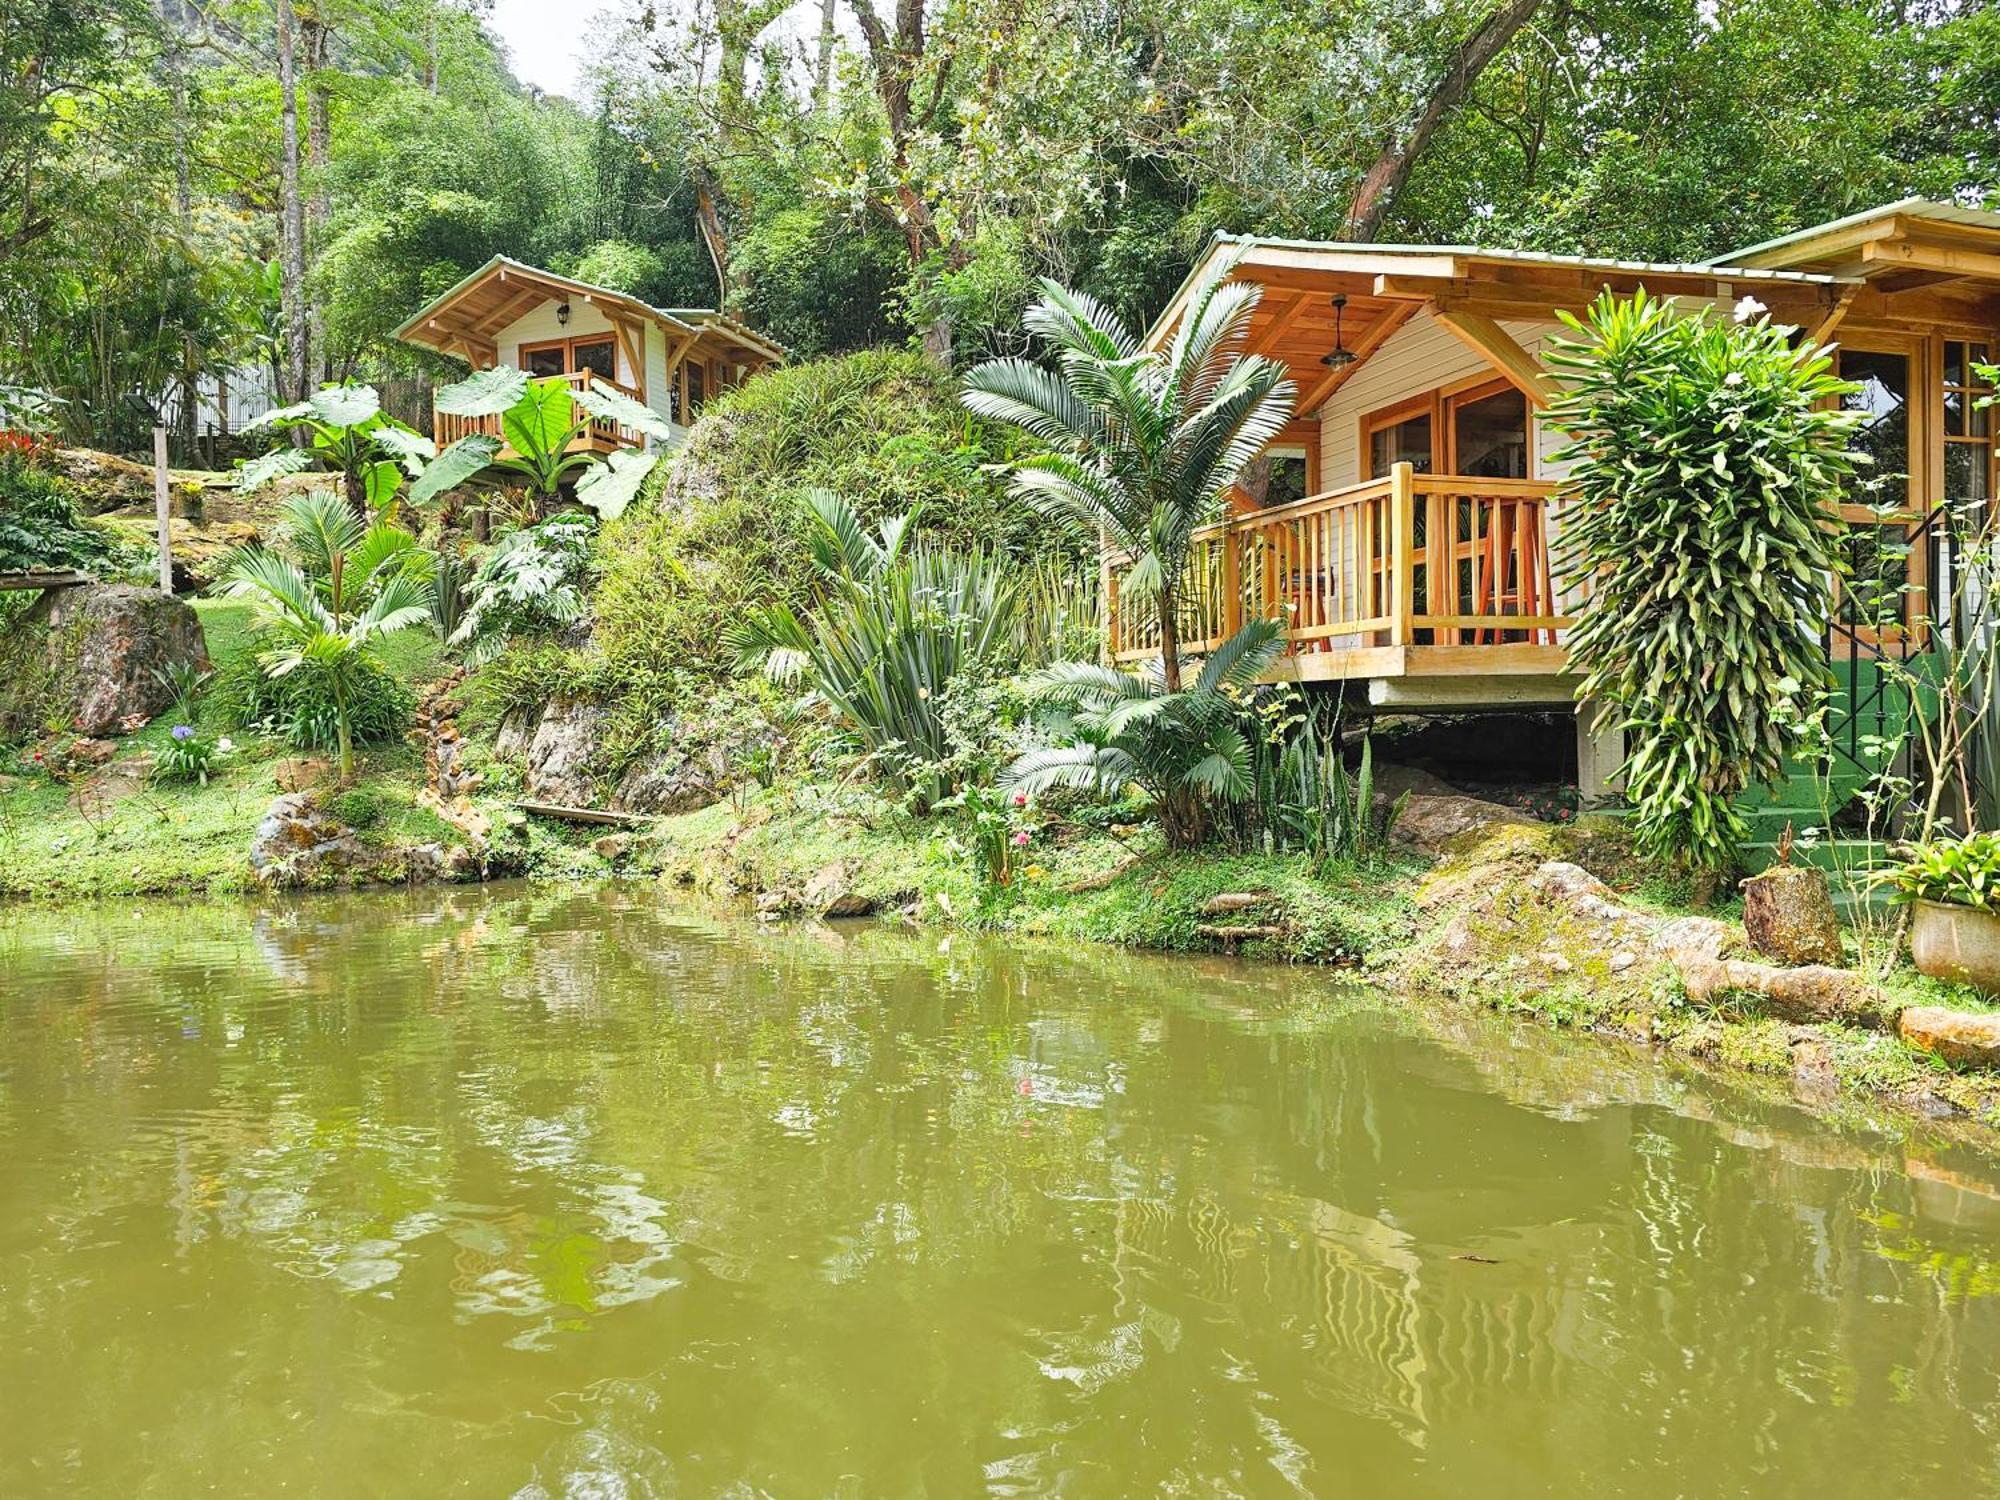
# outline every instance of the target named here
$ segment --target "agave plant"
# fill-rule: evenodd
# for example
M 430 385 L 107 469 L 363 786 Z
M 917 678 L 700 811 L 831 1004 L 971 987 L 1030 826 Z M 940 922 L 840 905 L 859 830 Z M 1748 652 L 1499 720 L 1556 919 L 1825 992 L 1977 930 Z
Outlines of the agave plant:
M 1260 619 L 1246 624 L 1206 657 L 1192 687 L 1169 689 L 1159 662 L 1130 670 L 1074 661 L 1055 664 L 1030 677 L 1030 689 L 1041 701 L 1069 712 L 1068 744 L 1028 752 L 1007 770 L 1002 786 L 1032 795 L 1058 786 L 1115 795 L 1136 784 L 1149 795 L 1169 847 L 1191 849 L 1209 837 L 1215 804 L 1240 801 L 1254 790 L 1253 748 L 1242 731 L 1237 694 L 1247 690 L 1281 650 L 1278 624 Z
M 309 435 L 309 446 L 297 447 L 287 439 L 267 453 L 243 463 L 238 474 L 238 493 L 248 493 L 283 475 L 306 471 L 315 461 L 340 474 L 349 507 L 359 520 L 385 509 L 407 477 L 416 478 L 436 451 L 432 441 L 384 412 L 376 388 L 362 384 L 328 384 L 302 402 L 267 412 L 246 426 L 244 431 L 286 434 L 301 428 Z
M 1073 520 L 1131 560 L 1123 590 L 1130 596 L 1154 596 L 1159 617 L 1163 690 L 1176 694 L 1182 687 L 1178 626 L 1183 581 L 1193 532 L 1214 516 L 1223 495 L 1291 417 L 1294 390 L 1283 364 L 1244 352 L 1260 288 L 1251 282 L 1225 282 L 1226 266 L 1199 285 L 1166 348 L 1146 350 L 1114 313 L 1093 298 L 1044 279 L 1041 297 L 1023 319 L 1028 332 L 1046 342 L 1055 358 L 1054 371 L 1021 357 L 993 360 L 970 372 L 962 399 L 976 413 L 1022 427 L 1047 449 L 1012 465 L 1011 485 L 1025 500 L 1048 513 Z
M 744 670 L 762 667 L 777 681 L 805 683 L 859 734 L 894 787 L 914 794 L 921 811 L 950 791 L 939 768 L 951 754 L 941 710 L 953 679 L 998 663 L 1013 650 L 1020 594 L 1015 570 L 1003 556 L 981 549 L 963 552 L 911 545 L 914 512 L 886 519 L 872 537 L 847 502 L 826 490 L 810 490 L 802 497 L 813 527 L 809 544 L 821 581 L 821 598 L 809 618 L 782 603 L 753 608 L 727 638 Z
M 438 454 L 412 488 L 411 501 L 417 505 L 489 471 L 521 477 L 540 504 L 556 496 L 565 482 L 575 480 L 577 500 L 610 521 L 623 511 L 657 461 L 657 455 L 623 450 L 606 456 L 570 447 L 596 420 L 612 420 L 660 443 L 673 439 L 675 429 L 650 408 L 616 390 L 601 386 L 573 387 L 562 378 L 533 379 L 524 371 L 493 367 L 437 391 L 435 403 L 438 412 L 470 418 L 498 417 L 511 457 L 501 458 L 502 440 L 484 432 L 462 437 Z
M 260 628 L 273 644 L 258 654 L 259 667 L 271 678 L 284 677 L 308 664 L 323 674 L 334 702 L 340 780 L 345 783 L 353 774 L 352 698 L 359 675 L 378 666 L 377 647 L 385 637 L 430 619 L 429 557 L 408 533 L 383 522 L 366 526 L 337 495 L 311 491 L 285 501 L 279 549 L 254 546 L 236 553 L 216 588 L 219 593 L 252 601 Z

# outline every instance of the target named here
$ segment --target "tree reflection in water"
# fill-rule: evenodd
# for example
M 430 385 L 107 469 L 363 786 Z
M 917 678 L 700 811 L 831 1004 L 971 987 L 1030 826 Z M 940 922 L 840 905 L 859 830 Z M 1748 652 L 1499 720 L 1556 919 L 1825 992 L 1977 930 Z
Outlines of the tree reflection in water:
M 1881 1127 L 1832 1130 L 1776 1094 L 1727 1086 L 1612 1045 L 1428 1006 L 1395 1006 L 1315 973 L 890 932 L 753 928 L 676 909 L 650 888 L 381 893 L 265 907 L 166 903 L 0 912 L 0 1390 L 0 1490 L 126 1491 L 226 1472 L 254 1491 L 328 1474 L 327 1493 L 561 1492 L 617 1483 L 628 1493 L 1226 1493 L 1726 1493 L 1809 1474 L 1825 1494 L 1869 1494 L 1923 1475 L 1993 1483 L 2000 1391 L 2000 1198 L 1980 1157 Z

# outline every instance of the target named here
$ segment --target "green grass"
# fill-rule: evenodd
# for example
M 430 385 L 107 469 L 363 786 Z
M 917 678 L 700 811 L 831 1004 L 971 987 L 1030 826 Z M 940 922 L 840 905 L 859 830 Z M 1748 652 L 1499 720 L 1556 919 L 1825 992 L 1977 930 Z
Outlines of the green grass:
M 279 791 L 278 769 L 300 754 L 279 740 L 204 722 L 198 703 L 194 720 L 205 732 L 229 736 L 237 750 L 222 759 L 208 783 L 153 784 L 134 777 L 132 762 L 169 744 L 176 716 L 167 712 L 118 742 L 118 755 L 104 771 L 113 783 L 101 797 L 87 790 L 97 775 L 64 782 L 42 774 L 14 773 L 21 757 L 11 752 L 0 766 L 0 896 L 91 896 L 148 892 L 235 891 L 255 885 L 248 852 L 257 825 Z M 458 839 L 457 833 L 417 802 L 422 765 L 412 748 L 399 742 L 360 752 L 356 787 L 344 795 L 373 801 L 375 812 L 361 836 L 380 846 Z M 256 648 L 251 605 L 238 600 L 191 600 L 201 619 L 211 662 L 220 670 Z M 437 641 L 426 633 L 410 630 L 386 642 L 384 656 L 395 670 L 418 682 L 436 674 L 442 663 Z

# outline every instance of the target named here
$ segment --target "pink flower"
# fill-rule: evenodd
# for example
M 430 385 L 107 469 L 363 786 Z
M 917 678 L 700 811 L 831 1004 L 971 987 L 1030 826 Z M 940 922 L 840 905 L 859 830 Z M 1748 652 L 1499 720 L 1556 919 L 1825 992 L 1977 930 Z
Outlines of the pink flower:
M 1013 837 L 1013 842 L 1016 847 L 1025 847 L 1030 841 L 1030 835 L 1026 830 L 1022 830 L 1015 833 Z
M 1028 801 L 1027 794 L 1018 792 L 1012 798 L 1013 805 L 1017 807 L 1025 807 Z
M 1033 1088 L 1031 1079 L 1023 1076 L 1017 1083 L 1017 1092 L 1024 1096 L 1032 1094 Z

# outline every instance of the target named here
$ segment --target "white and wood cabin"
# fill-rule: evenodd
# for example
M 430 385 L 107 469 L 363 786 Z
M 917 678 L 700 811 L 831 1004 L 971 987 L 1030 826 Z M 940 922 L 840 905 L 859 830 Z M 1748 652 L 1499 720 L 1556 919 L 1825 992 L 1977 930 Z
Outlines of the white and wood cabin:
M 1373 707 L 1422 710 L 1568 706 L 1575 698 L 1563 640 L 1575 602 L 1551 575 L 1550 544 L 1561 523 L 1561 441 L 1539 418 L 1554 388 L 1539 356 L 1562 308 L 1580 315 L 1601 292 L 1639 289 L 1727 313 L 1746 295 L 1817 341 L 1837 340 L 1840 371 L 1862 387 L 1850 402 L 1870 414 L 1862 439 L 1879 474 L 1907 475 L 1907 511 L 1890 524 L 1918 529 L 1941 503 L 1984 499 L 1995 492 L 1994 412 L 1973 409 L 1983 389 L 1971 369 L 2000 355 L 2000 213 L 1908 199 L 1696 264 L 1658 264 L 1464 247 L 1320 243 L 1220 236 L 1149 332 L 1153 346 L 1168 340 L 1195 285 L 1222 264 L 1264 288 L 1247 348 L 1287 364 L 1298 391 L 1297 418 L 1267 453 L 1271 465 L 1196 542 L 1182 636 L 1198 651 L 1257 614 L 1285 621 L 1287 650 L 1272 679 L 1338 683 Z M 1157 624 L 1147 607 L 1118 607 L 1116 558 L 1105 561 L 1112 653 L 1128 661 L 1157 652 Z M 1585 786 L 1597 787 L 1620 747 L 1579 742 Z M 1921 612 L 1927 548 L 1912 547 L 1910 612 Z M 1844 508 L 1853 523 L 1880 519 L 1859 503 Z
M 521 368 L 539 377 L 560 376 L 578 386 L 609 386 L 648 406 L 682 434 L 708 399 L 785 358 L 785 349 L 722 312 L 708 309 L 654 307 L 628 295 L 497 256 L 418 311 L 395 332 L 399 339 L 464 361 L 473 370 L 500 367 Z M 640 435 L 618 423 L 594 422 L 573 446 L 600 451 L 645 445 Z M 434 437 L 442 445 L 474 431 L 502 436 L 498 417 L 465 418 L 434 411 Z

